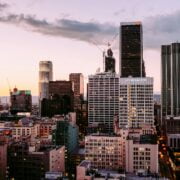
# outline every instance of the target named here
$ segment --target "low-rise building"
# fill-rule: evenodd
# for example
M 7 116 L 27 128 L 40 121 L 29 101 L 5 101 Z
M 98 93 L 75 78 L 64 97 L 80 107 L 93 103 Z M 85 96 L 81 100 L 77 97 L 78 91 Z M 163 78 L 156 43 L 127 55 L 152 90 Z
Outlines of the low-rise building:
M 65 160 L 65 147 L 63 146 L 42 146 L 38 149 L 29 146 L 27 142 L 26 142 L 20 141 L 22 142 L 16 142 L 12 144 L 11 145 L 8 149 L 8 167 L 9 167 L 8 171 L 9 177 L 7 178 L 21 179 L 25 179 L 28 177 L 33 177 L 33 180 L 38 180 L 44 178 L 45 178 L 45 173 L 49 171 L 52 172 L 59 172 L 64 173 L 65 171 L 65 163 L 64 158 Z
M 149 173 L 158 173 L 158 148 L 157 139 L 155 135 L 141 135 L 138 137 L 131 137 L 129 136 L 126 142 L 126 171 L 130 173 L 139 173 L 145 175 Z
M 114 170 L 123 169 L 125 166 L 125 162 L 123 161 L 123 157 L 125 154 L 123 151 L 123 145 L 125 144 L 125 140 L 122 136 L 102 134 L 91 134 L 93 135 L 86 136 L 85 139 L 85 159 L 92 162 L 91 163 L 91 164 L 93 168 L 104 169 L 109 169 Z

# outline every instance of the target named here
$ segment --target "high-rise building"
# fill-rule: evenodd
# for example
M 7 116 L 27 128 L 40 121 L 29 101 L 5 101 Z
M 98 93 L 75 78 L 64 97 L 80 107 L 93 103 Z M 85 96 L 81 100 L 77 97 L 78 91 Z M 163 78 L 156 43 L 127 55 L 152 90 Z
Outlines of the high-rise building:
M 122 77 L 126 77 L 130 76 L 135 77 L 145 77 L 145 70 L 143 58 L 143 39 L 142 26 L 141 22 L 122 22 L 120 26 L 120 76 Z
M 130 78 L 120 78 L 119 83 L 119 125 L 121 128 L 124 127 L 133 127 L 131 128 L 143 127 L 144 125 L 148 125 L 153 126 L 154 124 L 154 113 L 153 92 L 153 78 L 148 77 L 146 78 L 134 78 L 128 77 Z
M 19 90 L 16 88 L 14 88 L 13 92 L 10 93 L 10 99 L 11 103 L 10 110 L 12 114 L 15 114 L 19 112 L 31 112 L 32 106 L 32 100 L 31 91 L 27 90 Z
M 161 90 L 162 98 L 161 96 L 162 112 L 162 116 L 166 116 L 168 115 L 175 116 L 179 116 L 180 114 L 180 43 L 173 43 L 170 45 L 163 45 L 161 48 L 161 75 L 162 79 L 161 83 Z
M 53 66 L 51 61 L 40 61 L 39 64 L 39 97 L 41 102 L 45 97 L 47 100 L 49 93 L 48 89 L 49 87 L 49 81 L 52 81 L 53 79 Z
M 118 114 L 119 108 L 119 76 L 116 74 L 109 72 L 105 72 L 107 73 L 99 73 L 94 75 L 90 75 L 89 77 L 88 88 L 88 124 L 90 125 L 96 123 L 103 124 L 106 126 L 107 130 L 111 132 L 111 131 L 113 127 L 113 122 L 114 116 Z
M 48 95 L 48 99 L 44 99 L 42 102 L 41 113 L 42 116 L 46 116 L 51 117 L 57 114 L 67 114 L 68 112 L 72 112 L 74 108 L 74 92 L 73 83 L 70 81 L 51 81 L 47 84 L 49 84 L 48 88 L 49 90 Z
M 107 55 L 105 57 L 105 72 L 110 72 L 115 73 L 115 58 L 113 57 L 113 53 L 111 49 L 108 49 L 107 51 Z
M 79 108 L 81 108 L 82 101 L 84 98 L 84 78 L 82 73 L 71 73 L 69 76 L 69 81 L 73 82 L 74 90 L 74 108 L 75 110 Z

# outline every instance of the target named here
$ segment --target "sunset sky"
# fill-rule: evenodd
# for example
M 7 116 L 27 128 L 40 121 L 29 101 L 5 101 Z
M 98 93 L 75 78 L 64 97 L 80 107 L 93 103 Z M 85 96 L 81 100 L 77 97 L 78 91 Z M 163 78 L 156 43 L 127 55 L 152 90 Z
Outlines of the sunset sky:
M 69 73 L 76 72 L 80 72 L 84 74 L 86 82 L 88 75 L 95 73 L 99 66 L 102 71 L 103 63 L 101 49 L 107 49 L 107 43 L 112 41 L 113 37 L 118 33 L 120 22 L 133 21 L 142 21 L 143 27 L 144 57 L 147 76 L 154 77 L 155 82 L 154 87 L 154 92 L 160 92 L 160 45 L 167 44 L 180 40 L 180 0 L 127 0 L 36 0 L 0 0 L 0 96 L 9 95 L 7 78 L 12 89 L 15 86 L 21 89 L 27 89 L 31 90 L 33 95 L 38 95 L 38 65 L 40 60 L 49 60 L 53 62 L 54 80 L 68 79 Z M 118 48 L 119 38 L 117 37 L 112 46 L 116 60 L 116 65 L 117 73 L 119 70 L 119 52 Z

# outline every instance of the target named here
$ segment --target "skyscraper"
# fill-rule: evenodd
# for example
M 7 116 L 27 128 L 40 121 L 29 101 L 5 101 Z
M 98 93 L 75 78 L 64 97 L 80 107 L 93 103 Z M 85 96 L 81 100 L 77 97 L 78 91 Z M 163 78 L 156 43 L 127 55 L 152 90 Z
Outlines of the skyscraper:
M 141 22 L 123 22 L 125 23 L 121 23 L 120 30 L 120 76 L 122 77 L 126 77 L 130 76 L 135 77 L 145 77 L 145 70 L 143 58 L 143 41 L 142 30 L 142 26 Z
M 153 126 L 154 124 L 154 114 L 153 93 L 153 78 L 148 77 L 146 78 L 134 78 L 128 77 L 130 78 L 120 78 L 119 83 L 119 126 L 122 127 L 128 127 L 135 128 L 142 127 L 145 125 Z
M 115 58 L 113 57 L 113 53 L 111 49 L 108 49 L 107 52 L 107 56 L 105 56 L 105 72 L 110 72 L 115 73 Z
M 163 45 L 161 48 L 161 103 L 162 115 L 164 116 L 171 115 L 171 45 Z
M 45 97 L 47 100 L 49 91 L 48 89 L 49 85 L 49 81 L 52 81 L 53 79 L 53 66 L 51 61 L 40 61 L 39 66 L 39 97 L 41 102 Z
M 180 114 L 180 43 L 173 43 L 170 45 L 163 45 L 161 48 L 161 69 L 162 77 L 161 92 L 162 96 L 161 100 L 162 104 L 162 116 L 166 116 L 168 115 L 175 116 L 179 116 Z

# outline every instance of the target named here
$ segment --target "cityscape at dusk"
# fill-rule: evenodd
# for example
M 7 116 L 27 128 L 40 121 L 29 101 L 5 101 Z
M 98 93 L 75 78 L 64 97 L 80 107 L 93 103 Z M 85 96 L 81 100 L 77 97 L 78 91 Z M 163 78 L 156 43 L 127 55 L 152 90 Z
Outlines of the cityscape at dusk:
M 178 25 L 180 14 L 179 10 L 180 2 L 177 0 L 168 1 L 156 0 L 145 2 L 141 0 L 135 0 L 128 2 L 125 0 L 114 0 L 111 2 L 108 0 L 89 0 L 85 1 L 81 0 L 74 1 L 60 0 L 53 0 L 53 2 L 49 0 L 7 0 L 1 2 L 0 10 L 1 46 L 0 44 L 1 51 L 0 58 L 3 61 L 0 68 L 1 87 L 0 94 L 6 96 L 9 94 L 7 82 L 7 77 L 12 87 L 17 86 L 23 88 L 27 88 L 32 90 L 33 95 L 38 95 L 38 89 L 37 85 L 38 79 L 37 67 L 40 60 L 47 59 L 53 61 L 54 66 L 55 79 L 68 79 L 68 73 L 73 72 L 82 72 L 86 77 L 90 74 L 94 73 L 99 66 L 102 71 L 102 52 L 93 43 L 97 43 L 102 50 L 107 48 L 107 43 L 112 41 L 113 37 L 118 33 L 120 22 L 143 21 L 143 27 L 144 57 L 147 74 L 155 78 L 155 85 L 154 83 L 155 92 L 160 92 L 160 45 L 178 41 L 179 30 Z M 117 36 L 113 43 L 115 57 L 119 60 L 118 41 Z M 69 64 L 75 64 L 70 67 Z M 119 64 L 117 62 L 117 70 Z
M 180 180 L 180 24 L 180 0 L 153 0 L 149 1 L 139 0 L 78 0 L 74 1 L 66 0 L 0 0 L 0 47 L 1 51 L 0 56 L 1 61 L 0 72 L 0 180 L 149 180 Z

